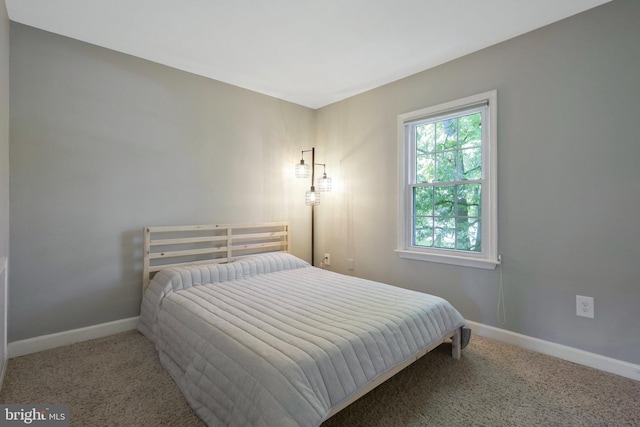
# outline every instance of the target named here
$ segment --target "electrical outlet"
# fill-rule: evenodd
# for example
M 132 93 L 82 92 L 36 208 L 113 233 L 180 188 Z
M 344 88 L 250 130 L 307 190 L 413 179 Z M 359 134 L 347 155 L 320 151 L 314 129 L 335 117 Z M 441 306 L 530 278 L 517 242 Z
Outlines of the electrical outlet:
M 324 256 L 323 262 L 325 266 L 329 266 L 331 264 L 330 261 L 330 253 L 325 253 Z
M 581 317 L 594 318 L 594 298 L 585 296 L 576 295 L 576 315 Z

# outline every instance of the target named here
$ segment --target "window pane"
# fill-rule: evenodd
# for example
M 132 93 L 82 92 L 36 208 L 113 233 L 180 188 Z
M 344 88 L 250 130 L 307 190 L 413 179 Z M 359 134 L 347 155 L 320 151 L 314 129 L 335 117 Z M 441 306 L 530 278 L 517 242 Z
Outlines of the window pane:
M 436 217 L 434 220 L 434 246 L 440 248 L 451 249 L 455 248 L 455 218 L 440 218 Z
M 451 120 L 446 120 L 435 123 L 435 131 L 436 151 L 441 151 L 453 149 L 457 148 L 457 135 L 458 119 L 449 119 Z
M 482 135 L 481 124 L 481 114 L 480 112 L 465 116 L 459 118 L 459 144 L 460 148 L 479 147 L 481 146 Z
M 436 216 L 454 216 L 455 204 L 455 186 L 439 186 L 434 188 L 434 207 Z
M 413 232 L 414 240 L 414 245 L 418 246 L 422 246 L 429 247 L 433 246 L 433 218 L 427 217 L 415 217 L 414 220 L 414 234 Z
M 434 181 L 435 173 L 435 165 L 433 153 L 429 155 L 421 155 L 417 156 L 416 161 L 416 183 L 425 183 Z
M 428 123 L 430 124 L 420 125 L 416 127 L 416 149 L 419 154 L 424 154 L 433 152 L 435 148 L 435 123 Z
M 433 187 L 415 187 L 414 190 L 414 216 L 433 216 Z
M 474 180 L 481 179 L 482 176 L 481 161 L 482 163 L 481 148 L 477 147 L 478 148 L 473 148 L 461 150 L 459 163 L 460 171 L 460 180 Z
M 480 233 L 479 234 L 480 226 L 480 218 L 458 218 L 457 221 L 456 249 L 470 251 L 480 252 L 481 248 Z
M 471 216 L 473 217 L 480 216 L 481 208 L 481 184 L 470 184 L 466 185 L 457 185 L 457 211 L 456 215 L 462 217 Z
M 440 182 L 453 181 L 457 181 L 456 158 L 457 151 L 447 151 L 445 152 L 440 152 L 436 153 L 436 181 Z

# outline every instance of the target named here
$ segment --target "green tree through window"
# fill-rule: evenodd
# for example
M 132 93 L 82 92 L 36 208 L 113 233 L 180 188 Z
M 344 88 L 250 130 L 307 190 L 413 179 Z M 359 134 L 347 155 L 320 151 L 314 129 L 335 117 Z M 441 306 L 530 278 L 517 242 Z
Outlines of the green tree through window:
M 482 246 L 481 229 L 481 188 L 480 179 L 482 175 L 482 114 L 478 112 L 441 120 L 422 123 L 415 126 L 416 153 L 415 182 L 413 189 L 413 227 L 414 245 L 419 246 L 480 252 Z

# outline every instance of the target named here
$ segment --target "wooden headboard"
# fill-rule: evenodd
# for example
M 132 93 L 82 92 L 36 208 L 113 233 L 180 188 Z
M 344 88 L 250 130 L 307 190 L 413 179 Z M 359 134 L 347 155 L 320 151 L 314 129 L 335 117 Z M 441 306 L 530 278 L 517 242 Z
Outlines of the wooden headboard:
M 142 230 L 144 234 L 143 277 L 142 287 L 143 293 L 148 286 L 153 275 L 164 268 L 189 265 L 232 262 L 236 258 L 247 255 L 266 252 L 289 252 L 289 222 L 274 222 L 272 223 L 242 224 L 224 224 L 180 226 L 146 227 Z

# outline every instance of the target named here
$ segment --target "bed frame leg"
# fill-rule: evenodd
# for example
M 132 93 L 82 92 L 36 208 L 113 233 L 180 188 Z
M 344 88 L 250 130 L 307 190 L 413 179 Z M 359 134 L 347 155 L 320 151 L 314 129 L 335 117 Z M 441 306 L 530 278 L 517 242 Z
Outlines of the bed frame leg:
M 457 329 L 456 329 L 452 338 L 452 356 L 455 360 L 459 360 L 461 356 L 461 329 L 459 328 Z

